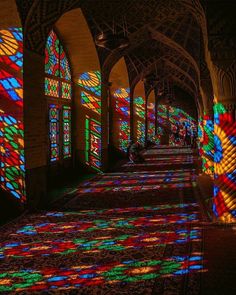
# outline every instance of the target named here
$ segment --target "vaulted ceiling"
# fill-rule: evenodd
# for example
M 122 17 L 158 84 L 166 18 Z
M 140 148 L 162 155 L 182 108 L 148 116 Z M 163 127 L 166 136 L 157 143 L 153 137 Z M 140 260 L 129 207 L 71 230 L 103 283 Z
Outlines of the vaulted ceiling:
M 111 32 L 122 33 L 125 26 L 130 43 L 129 47 L 112 51 L 102 48 L 97 48 L 99 59 L 104 72 L 108 76 L 113 66 L 121 57 L 125 57 L 128 67 L 131 85 L 135 85 L 139 80 L 150 74 L 157 76 L 156 80 L 170 79 L 177 85 L 195 97 L 199 97 L 199 88 L 202 77 L 206 81 L 210 79 L 204 56 L 207 34 L 214 32 L 207 45 L 211 46 L 217 46 L 218 31 L 227 35 L 225 28 L 232 28 L 224 23 L 227 19 L 225 15 L 221 16 L 228 9 L 221 5 L 225 1 L 201 0 L 95 0 L 16 0 L 25 32 L 25 43 L 27 48 L 43 55 L 46 39 L 49 32 L 57 20 L 65 13 L 76 8 L 81 8 L 94 39 L 101 32 Z M 223 8 L 217 10 L 213 9 L 218 2 Z

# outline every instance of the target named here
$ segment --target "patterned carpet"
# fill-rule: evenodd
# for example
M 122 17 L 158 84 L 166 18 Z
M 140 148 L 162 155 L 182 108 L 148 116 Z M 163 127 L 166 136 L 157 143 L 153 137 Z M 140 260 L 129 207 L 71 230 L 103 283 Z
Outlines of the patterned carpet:
M 0 229 L 0 294 L 102 294 L 141 294 L 145 295 L 164 294 L 200 294 L 200 278 L 205 269 L 202 250 L 202 237 L 200 209 L 194 198 L 195 177 L 193 163 L 183 169 L 163 156 L 159 149 L 153 149 L 145 154 L 146 159 L 152 155 L 157 163 L 167 160 L 170 170 L 158 170 L 158 165 L 153 165 L 153 171 L 140 166 L 128 164 L 126 171 L 121 167 L 119 171 L 99 175 L 91 180 L 85 182 L 55 205 L 52 211 L 26 215 L 13 223 Z M 190 150 L 185 148 L 182 158 L 193 157 Z M 169 152 L 175 154 L 174 148 Z M 147 166 L 149 161 L 144 162 Z

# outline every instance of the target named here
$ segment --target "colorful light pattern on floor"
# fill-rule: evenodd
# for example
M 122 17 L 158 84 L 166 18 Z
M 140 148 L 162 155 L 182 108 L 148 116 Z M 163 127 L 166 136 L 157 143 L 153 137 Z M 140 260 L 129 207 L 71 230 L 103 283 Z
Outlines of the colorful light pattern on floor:
M 185 147 L 179 148 L 170 148 L 166 149 L 162 147 L 164 146 L 158 146 L 158 149 L 157 147 L 146 151 L 145 154 L 150 155 L 154 155 L 156 156 L 162 154 L 172 155 L 176 155 L 183 154 L 181 155 L 188 154 L 192 154 L 193 152 L 191 148 L 183 148 Z
M 22 202 L 26 201 L 25 190 L 25 178 L 24 155 L 24 129 L 22 121 L 23 115 L 23 78 L 22 74 L 23 62 L 23 34 L 21 28 L 10 28 L 8 29 L 0 30 L 0 64 L 1 68 L 0 73 L 0 157 L 1 161 L 0 178 L 0 187 L 8 192 L 17 199 Z
M 152 213 L 157 211 L 161 211 L 171 209 L 184 209 L 195 210 L 200 206 L 196 203 L 185 203 L 183 204 L 165 204 L 157 206 L 148 206 L 138 207 L 118 208 L 112 209 L 90 210 L 84 210 L 77 212 L 49 212 L 44 215 L 40 215 L 41 218 L 50 217 L 57 217 L 59 218 L 69 216 L 90 216 L 107 215 L 120 214 L 124 214 L 129 213 L 127 214 L 138 213 Z
M 24 291 L 31 292 L 53 290 L 67 290 L 84 286 L 94 286 L 104 284 L 115 284 L 120 282 L 131 283 L 169 276 L 176 276 L 201 271 L 203 268 L 202 262 L 203 260 L 202 256 L 198 254 L 199 255 L 185 256 L 175 256 L 162 260 L 127 260 L 120 262 L 110 262 L 109 264 L 95 265 L 80 265 L 69 268 L 48 268 L 40 270 L 25 269 L 25 270 L 0 273 L 0 292 L 18 291 Z
M 164 183 L 159 184 L 149 185 L 133 185 L 131 186 L 129 185 L 121 187 L 117 186 L 113 187 L 105 186 L 107 187 L 98 187 L 80 188 L 76 190 L 77 195 L 78 194 L 99 193 L 121 192 L 127 192 L 132 190 L 134 192 L 141 192 L 153 190 L 152 191 L 163 189 L 172 189 L 185 188 L 196 187 L 196 182 L 189 183 L 185 183 L 181 182 L 182 183 L 170 183 L 162 184 Z
M 76 196 L 65 207 L 70 208 L 71 204 L 74 211 L 65 212 L 63 211 L 43 212 L 28 214 L 9 227 L 0 232 L 1 241 L 0 246 L 0 292 L 25 293 L 60 293 L 64 294 L 80 292 L 85 294 L 103 292 L 116 294 L 122 286 L 122 293 L 131 293 L 136 290 L 144 295 L 156 290 L 156 285 L 160 283 L 168 284 L 169 289 L 173 287 L 181 293 L 183 282 L 185 287 L 189 288 L 193 281 L 198 284 L 199 272 L 204 272 L 202 248 L 202 236 L 200 206 L 193 201 L 191 195 L 192 189 L 184 190 L 171 196 L 163 190 L 160 204 L 161 195 L 145 192 L 145 203 L 156 200 L 156 206 L 143 206 L 143 200 L 137 198 L 128 190 L 125 194 L 125 203 L 119 204 L 120 208 L 106 204 L 99 210 L 80 210 L 83 206 L 83 201 L 88 202 L 88 195 L 81 198 Z M 139 182 L 165 181 L 169 185 L 171 181 L 178 181 L 181 185 L 185 184 L 192 185 L 191 179 L 195 178 L 195 169 L 174 169 L 161 171 L 153 169 L 149 171 L 144 169 L 132 172 L 101 173 L 91 180 L 83 183 L 81 187 L 101 185 L 107 188 L 107 183 L 119 183 L 121 189 L 130 183 Z M 99 198 L 91 197 L 85 208 L 97 208 L 96 202 Z M 107 200 L 106 191 L 101 197 Z M 125 207 L 127 199 L 130 205 Z M 185 282 L 191 281 L 187 287 Z M 158 290 L 155 294 L 162 294 Z M 116 201 L 112 194 L 112 200 Z M 63 208 L 60 203 L 59 208 Z
M 194 173 L 195 169 L 191 168 L 185 168 L 179 169 L 180 168 L 176 169 L 160 170 L 152 170 L 151 172 L 148 170 L 136 171 L 128 172 L 124 171 L 120 172 L 114 172 L 110 173 L 108 172 L 104 174 L 103 175 L 102 173 L 103 177 L 119 175 L 122 177 L 125 177 L 125 175 L 136 175 L 151 174 L 149 173 L 156 174 L 161 174 L 166 173 L 164 174 L 172 173 L 173 175 L 177 173 L 180 173 L 181 175 L 184 173 Z
M 57 254 L 61 255 L 65 255 L 73 253 L 78 253 L 81 251 L 89 251 L 91 254 L 102 250 L 113 251 L 122 251 L 135 248 L 136 250 L 148 247 L 164 247 L 168 244 L 184 243 L 192 241 L 198 241 L 201 237 L 201 231 L 197 229 L 187 230 L 189 229 L 180 229 L 175 231 L 160 231 L 152 233 L 147 233 L 136 235 L 124 234 L 113 238 L 110 236 L 102 236 L 95 239 L 90 239 L 78 238 L 71 240 L 61 239 L 57 240 L 47 240 L 30 243 L 24 242 L 18 242 L 8 243 L 0 245 L 0 259 L 10 258 L 18 258 L 31 257 L 55 255 Z
M 218 217 L 224 221 L 229 222 L 235 220 L 236 216 L 236 166 L 236 124 L 233 113 L 227 112 L 223 105 L 219 103 L 214 106 L 214 129 L 215 135 L 214 140 L 215 144 L 214 157 L 214 170 L 215 174 L 214 193 L 214 202 L 213 209 L 217 217 Z
M 173 170 L 153 171 L 142 171 L 138 172 L 136 171 L 132 172 L 114 173 L 116 172 L 111 173 L 107 173 L 101 174 L 97 177 L 102 177 L 102 179 L 110 179 L 112 180 L 117 179 L 121 180 L 122 179 L 143 179 L 156 178 L 158 177 L 162 179 L 164 178 L 179 177 L 190 177 L 194 176 L 194 171 L 190 169 L 184 169 L 182 170 L 178 169 L 177 170 Z M 84 184 L 90 183 L 89 181 Z
M 115 178 L 110 176 L 109 179 L 103 178 L 97 180 L 89 181 L 85 182 L 82 186 L 83 187 L 97 187 L 106 186 L 104 187 L 111 186 L 119 186 L 145 184 L 145 185 L 159 183 L 174 183 L 187 182 L 191 181 L 195 179 L 195 177 L 189 174 L 188 174 L 184 176 L 171 175 L 171 173 L 166 174 L 159 174 L 143 175 L 135 176 L 129 175 L 132 177 L 122 177 L 124 178 L 119 177 L 119 176 Z
M 172 159 L 171 162 L 167 162 L 164 158 L 164 160 L 160 160 L 152 161 L 150 158 L 150 161 L 146 161 L 149 163 L 136 163 L 128 162 L 128 163 L 123 165 L 122 167 L 132 167 L 136 166 L 136 167 L 140 166 L 144 167 L 153 166 L 172 166 L 174 164 L 193 164 L 193 159 L 187 159 L 183 160 L 179 159 Z
M 184 213 L 177 214 L 161 215 L 146 216 L 142 217 L 120 218 L 114 218 L 109 220 L 101 219 L 89 221 L 65 222 L 60 222 L 56 223 L 50 222 L 41 223 L 36 225 L 30 224 L 19 229 L 15 234 L 11 234 L 11 236 L 24 235 L 32 236 L 36 235 L 55 234 L 60 234 L 80 232 L 104 231 L 108 232 L 118 228 L 145 228 L 153 226 L 159 226 L 167 224 L 180 224 L 193 223 L 198 221 L 198 215 L 195 213 L 188 214 Z
M 167 162 L 169 161 L 175 163 L 183 161 L 184 162 L 189 161 L 193 162 L 193 161 L 195 157 L 192 155 L 163 155 L 159 155 L 156 159 L 152 157 L 145 156 L 145 161 L 148 162 Z

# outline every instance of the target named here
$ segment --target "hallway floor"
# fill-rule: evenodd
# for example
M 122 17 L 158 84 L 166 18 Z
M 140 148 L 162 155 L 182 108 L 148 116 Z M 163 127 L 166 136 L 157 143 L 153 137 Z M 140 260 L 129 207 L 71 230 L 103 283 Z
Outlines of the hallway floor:
M 145 295 L 178 294 L 235 294 L 233 277 L 236 273 L 236 257 L 234 244 L 236 235 L 232 235 L 233 227 L 224 229 L 211 225 L 202 212 L 196 182 L 194 163 L 195 157 L 189 148 L 156 148 L 146 151 L 144 164 L 125 163 L 115 172 L 100 174 L 89 181 L 84 182 L 55 205 L 52 211 L 26 215 L 0 229 L 0 294 L 102 294 L 141 294 Z M 226 245 L 232 250 L 230 260 L 225 251 L 221 236 L 225 237 Z M 222 271 L 220 267 L 222 262 L 217 259 L 222 254 L 225 263 Z M 228 276 L 222 279 L 226 270 Z M 229 231 L 231 239 L 228 243 Z M 221 279 L 219 286 L 215 284 Z

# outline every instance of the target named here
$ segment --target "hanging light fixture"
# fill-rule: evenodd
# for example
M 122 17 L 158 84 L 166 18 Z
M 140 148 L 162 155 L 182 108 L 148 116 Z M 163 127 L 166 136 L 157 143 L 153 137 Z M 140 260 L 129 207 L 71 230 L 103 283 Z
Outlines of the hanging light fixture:
M 117 33 L 117 27 L 115 17 L 113 14 L 113 24 L 112 31 L 101 31 L 95 38 L 95 44 L 99 47 L 104 48 L 110 50 L 119 49 L 123 49 L 129 46 L 129 39 L 127 36 L 127 31 L 128 33 L 126 18 L 123 13 L 122 20 L 122 22 L 123 32 L 119 33 Z M 112 6 L 112 11 L 116 11 L 115 10 Z M 105 10 L 105 5 L 104 8 Z
M 121 49 L 125 48 L 129 46 L 129 41 L 128 37 L 123 34 L 117 34 L 111 33 L 103 32 L 99 34 L 98 34 L 95 39 L 95 43 L 98 47 L 105 48 L 111 50 L 117 49 Z

